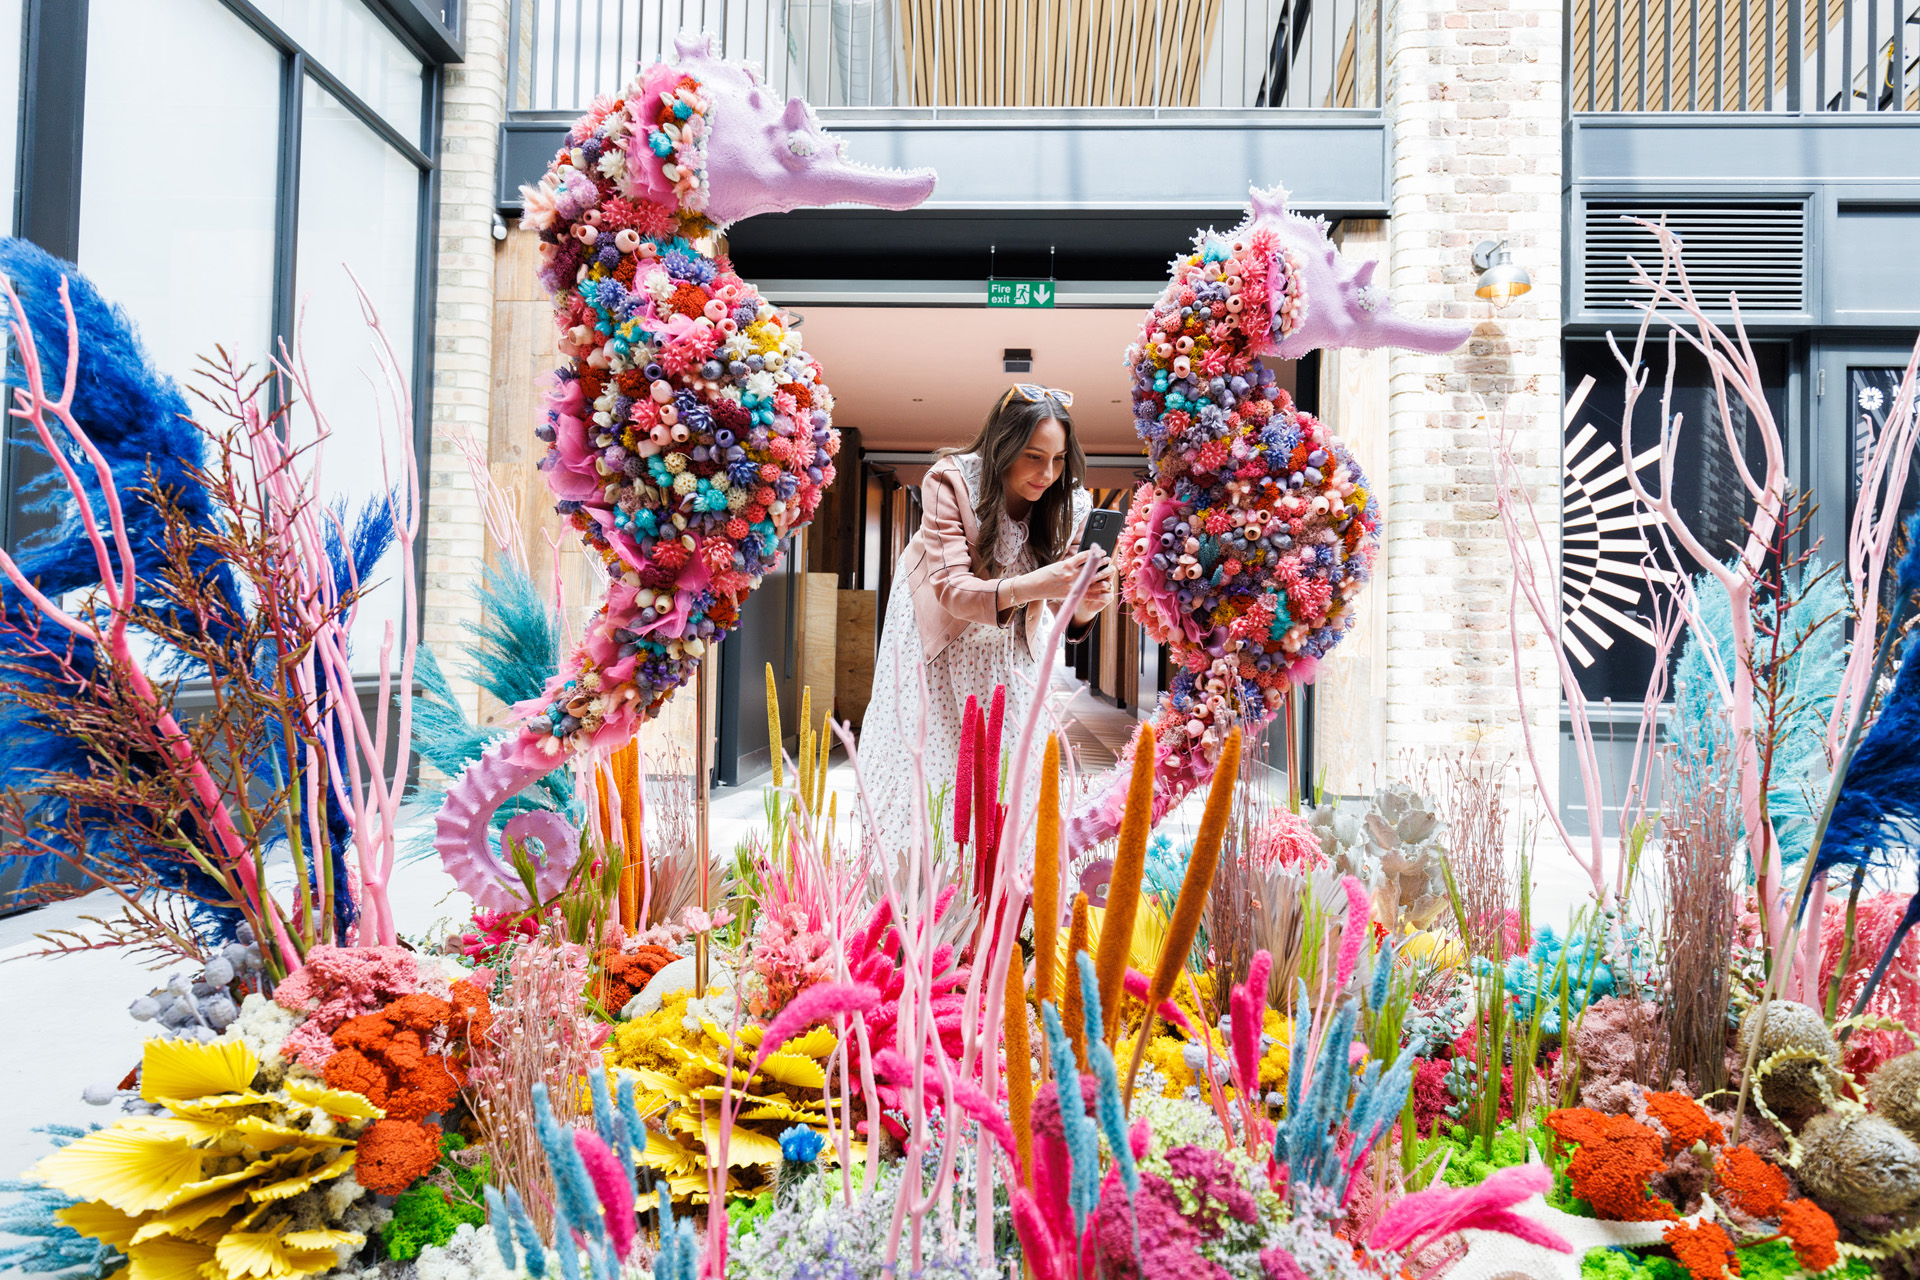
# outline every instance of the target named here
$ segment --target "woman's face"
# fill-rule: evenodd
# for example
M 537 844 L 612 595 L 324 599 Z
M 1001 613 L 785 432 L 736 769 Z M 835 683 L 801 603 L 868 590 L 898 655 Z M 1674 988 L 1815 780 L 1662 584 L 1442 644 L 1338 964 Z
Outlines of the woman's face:
M 1038 501 L 1060 477 L 1066 466 L 1067 436 L 1059 421 L 1048 417 L 1035 426 L 1025 446 L 1003 477 L 1006 491 L 1029 503 Z

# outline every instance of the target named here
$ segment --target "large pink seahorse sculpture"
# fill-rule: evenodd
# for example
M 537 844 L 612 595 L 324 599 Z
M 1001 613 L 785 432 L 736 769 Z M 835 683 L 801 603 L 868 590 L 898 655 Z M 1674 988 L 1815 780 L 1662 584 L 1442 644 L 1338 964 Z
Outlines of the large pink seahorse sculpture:
M 523 906 L 513 871 L 489 847 L 489 821 L 502 803 L 580 752 L 621 746 L 691 677 L 707 645 L 737 625 L 741 602 L 777 562 L 780 540 L 809 521 L 833 472 L 839 437 L 831 425 L 832 398 L 796 329 L 715 251 L 724 226 L 757 213 L 842 202 L 906 210 L 931 194 L 934 174 L 876 170 L 848 161 L 798 97 L 781 102 L 745 65 L 716 59 L 710 37 L 681 38 L 675 63 L 647 66 L 618 97 L 601 99 L 578 121 L 539 186 L 525 189 L 524 225 L 541 236 L 540 282 L 552 296 L 563 358 L 539 435 L 550 447 L 542 466 L 559 507 L 610 572 L 608 594 L 567 663 L 539 698 L 516 707 L 524 727 L 487 750 L 449 789 L 437 819 L 436 846 L 452 877 L 484 910 Z M 538 883 L 544 893 L 558 888 L 577 854 L 565 822 L 545 813 L 517 816 L 507 834 L 539 839 Z
M 1375 262 L 1349 267 L 1327 238 L 1325 222 L 1287 213 L 1284 190 L 1254 191 L 1247 219 L 1227 234 L 1204 233 L 1173 264 L 1172 277 L 1128 352 L 1137 429 L 1147 445 L 1153 479 L 1136 492 L 1116 555 L 1126 597 L 1149 635 L 1170 649 L 1171 678 L 1156 711 L 1155 820 L 1210 777 L 1230 725 L 1260 726 L 1275 717 L 1288 682 L 1303 683 L 1352 622 L 1351 603 L 1370 574 L 1377 547 L 1379 506 L 1351 452 L 1310 414 L 1296 408 L 1261 358 L 1295 359 L 1315 349 L 1398 346 L 1437 355 L 1458 348 L 1471 332 L 1466 324 L 1421 322 L 1393 313 L 1386 294 L 1372 284 Z M 1114 774 L 1072 817 L 1067 841 L 1077 853 L 1117 832 L 1138 733 Z

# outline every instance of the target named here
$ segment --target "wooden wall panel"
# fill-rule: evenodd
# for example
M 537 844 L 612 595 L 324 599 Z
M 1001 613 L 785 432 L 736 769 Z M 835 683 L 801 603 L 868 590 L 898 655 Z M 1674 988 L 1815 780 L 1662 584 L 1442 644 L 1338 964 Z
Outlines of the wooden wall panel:
M 966 0 L 900 0 L 898 18 L 908 101 L 919 106 L 1198 106 L 1203 65 L 1221 15 L 1221 0 L 1003 0 L 997 3 L 970 3 Z
M 841 590 L 837 592 L 835 718 L 849 722 L 857 728 L 863 723 L 864 712 L 871 697 L 877 642 L 877 592 L 872 590 Z
M 1384 526 L 1374 577 L 1359 597 L 1357 618 L 1343 640 L 1321 660 L 1313 690 L 1313 765 L 1316 777 L 1302 780 L 1310 787 L 1323 779 L 1329 795 L 1354 795 L 1373 789 L 1386 749 L 1387 642 L 1387 540 Z M 1383 501 L 1388 488 L 1388 373 L 1386 351 L 1329 350 L 1322 354 L 1320 397 L 1323 421 L 1352 448 L 1374 494 L 1382 495 L 1383 515 L 1392 518 Z M 1354 261 L 1388 257 L 1386 224 L 1380 220 L 1343 221 L 1336 235 L 1345 256 Z

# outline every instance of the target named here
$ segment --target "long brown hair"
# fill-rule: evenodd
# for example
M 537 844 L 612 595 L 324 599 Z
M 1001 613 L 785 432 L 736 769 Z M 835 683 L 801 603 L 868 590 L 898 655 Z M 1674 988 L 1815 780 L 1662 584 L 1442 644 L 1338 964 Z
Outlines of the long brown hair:
M 1005 474 L 1019 458 L 1037 427 L 1048 419 L 1059 422 L 1065 438 L 1066 465 L 1063 473 L 1030 508 L 1027 515 L 1028 541 L 1040 565 L 1052 564 L 1067 553 L 1073 534 L 1073 491 L 1084 486 L 1086 464 L 1067 407 L 1051 396 L 1036 402 L 1019 398 L 1010 387 L 990 412 L 976 438 L 964 448 L 939 450 L 938 458 L 969 452 L 982 458 L 982 475 L 975 510 L 981 546 L 974 549 L 985 577 L 998 577 L 1007 567 L 996 563 L 1000 523 L 1005 515 Z

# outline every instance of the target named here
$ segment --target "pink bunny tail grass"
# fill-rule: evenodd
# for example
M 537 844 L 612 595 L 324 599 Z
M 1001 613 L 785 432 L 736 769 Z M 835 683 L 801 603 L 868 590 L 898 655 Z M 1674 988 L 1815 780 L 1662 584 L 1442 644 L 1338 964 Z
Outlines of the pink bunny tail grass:
M 1370 905 L 1365 887 L 1356 877 L 1347 876 L 1342 878 L 1342 887 L 1346 894 L 1348 902 L 1346 922 L 1337 956 L 1335 991 L 1343 990 L 1352 976 L 1359 954 L 1366 940 L 1370 918 Z
M 577 1128 L 574 1132 L 574 1141 L 601 1202 L 606 1229 L 617 1255 L 623 1262 L 631 1255 L 636 1239 L 635 1195 L 618 1160 L 595 1133 Z
M 1158 1017 L 1179 1029 L 1190 1038 L 1193 1034 L 1193 1026 L 1184 1013 L 1172 1000 L 1163 1000 L 1156 1011 Z M 1144 1003 L 1150 992 L 1150 978 L 1137 969 L 1127 968 L 1124 979 L 1124 988 L 1127 994 Z
M 837 1015 L 858 1016 L 870 1011 L 879 1003 L 879 992 L 870 986 L 854 982 L 829 982 L 811 987 L 788 1004 L 767 1028 L 747 1075 L 748 1080 L 755 1075 L 768 1057 L 795 1034 L 816 1023 L 828 1021 Z
M 1055 1240 L 1034 1196 L 1023 1187 L 1015 1187 L 1012 1198 L 1012 1216 L 1016 1234 L 1020 1241 L 1023 1256 L 1035 1280 L 1072 1280 L 1073 1272 L 1070 1261 L 1061 1259 Z
M 1017 1171 L 1019 1167 L 1017 1148 L 1009 1120 L 981 1090 L 963 1079 L 955 1077 L 951 1085 L 951 1103 L 972 1118 L 997 1141 Z M 912 1088 L 912 1068 L 906 1059 L 893 1049 L 881 1049 L 874 1054 L 874 1066 L 877 1073 L 901 1089 Z M 938 1096 L 943 1090 L 938 1072 L 930 1072 L 925 1080 L 928 1095 Z
M 1508 1211 L 1511 1206 L 1546 1189 L 1553 1181 L 1545 1165 L 1529 1164 L 1498 1170 L 1477 1186 L 1462 1188 L 1433 1188 L 1404 1197 L 1386 1210 L 1369 1238 L 1369 1246 L 1413 1256 L 1445 1236 L 1470 1229 L 1501 1233 L 1550 1250 L 1570 1254 L 1572 1245 L 1557 1233 L 1539 1223 Z
M 1233 1056 L 1242 1093 L 1258 1091 L 1259 1042 L 1263 1028 L 1267 986 L 1272 962 L 1270 953 L 1263 949 L 1256 952 L 1251 962 L 1247 981 L 1232 988 L 1230 999 Z

